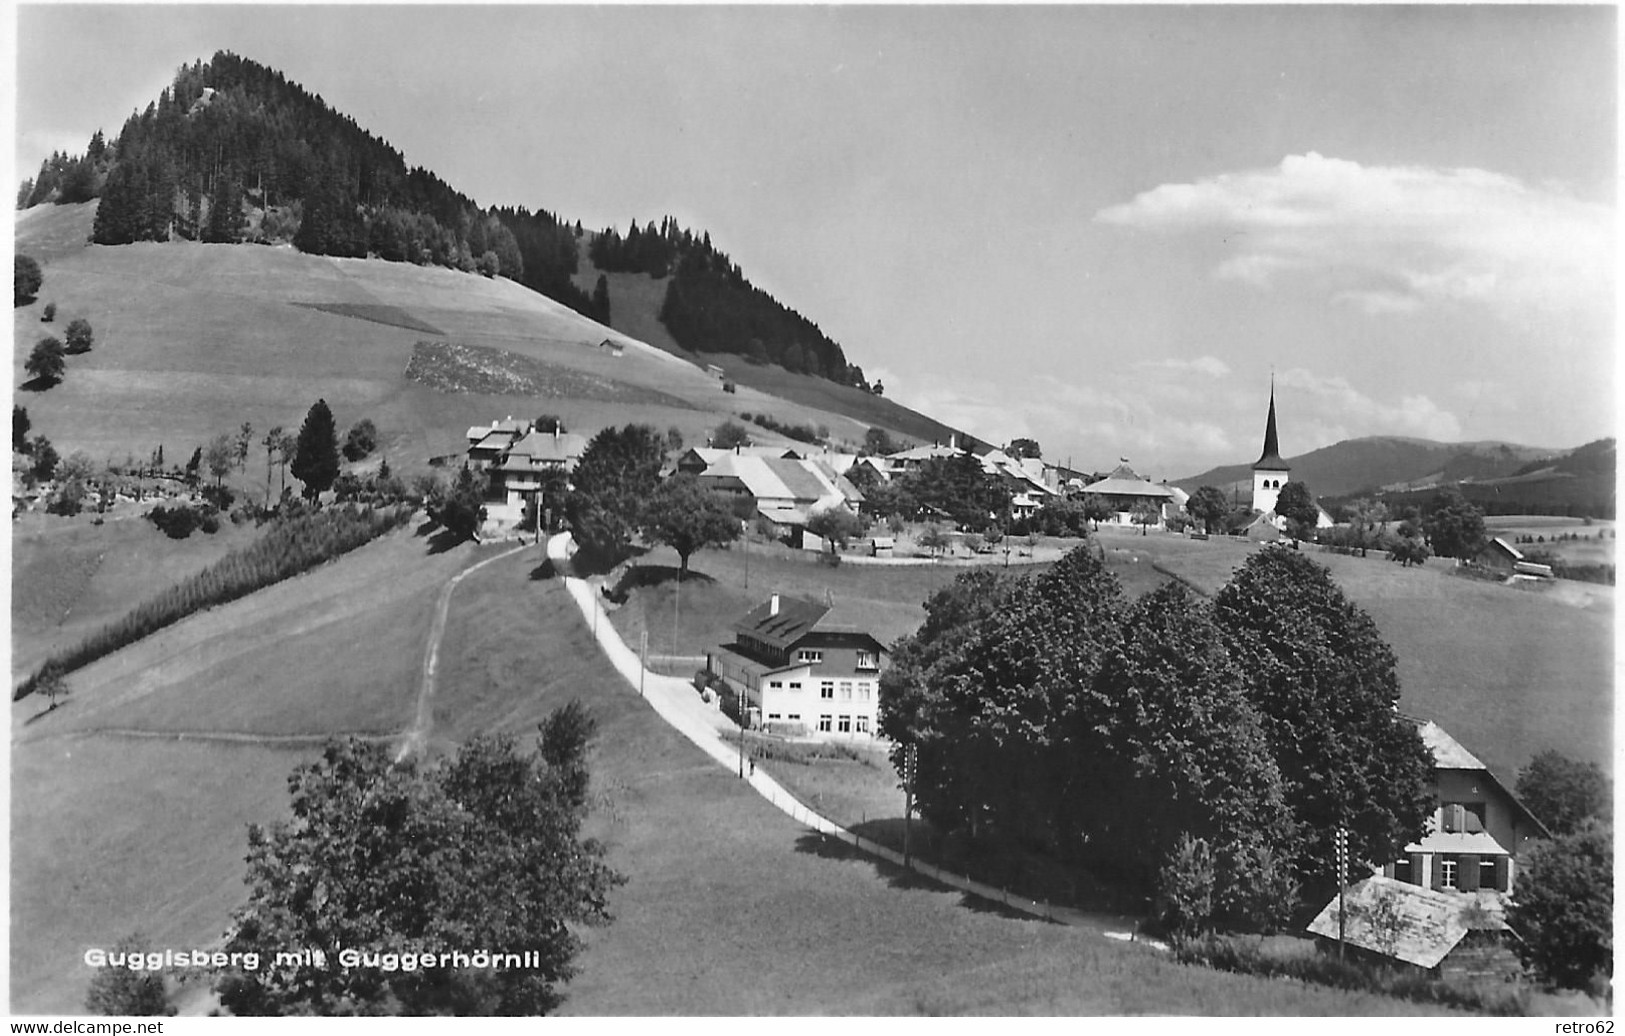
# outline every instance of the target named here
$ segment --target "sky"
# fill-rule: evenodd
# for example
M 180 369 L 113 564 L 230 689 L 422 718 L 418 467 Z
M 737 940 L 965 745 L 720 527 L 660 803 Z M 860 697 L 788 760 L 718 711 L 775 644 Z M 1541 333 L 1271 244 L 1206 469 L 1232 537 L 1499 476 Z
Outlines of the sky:
M 891 397 L 996 443 L 1033 437 L 1050 460 L 1102 471 L 1126 457 L 1143 476 L 1172 479 L 1258 458 L 1272 375 L 1285 457 L 1368 434 L 1569 448 L 1615 432 L 1615 187 L 1617 171 L 1617 15 L 1611 6 L 407 6 L 17 6 L 15 184 L 55 148 L 79 154 L 96 128 L 111 136 L 171 80 L 177 67 L 227 49 L 279 70 L 481 204 L 538 207 L 593 228 L 672 216 L 711 235 L 757 285 L 813 320 Z

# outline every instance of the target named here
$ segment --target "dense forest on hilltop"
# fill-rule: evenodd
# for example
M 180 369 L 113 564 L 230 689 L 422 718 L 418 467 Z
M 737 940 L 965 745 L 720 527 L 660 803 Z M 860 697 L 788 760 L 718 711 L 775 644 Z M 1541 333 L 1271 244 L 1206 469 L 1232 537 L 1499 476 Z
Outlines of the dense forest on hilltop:
M 573 283 L 583 230 L 549 212 L 510 207 L 483 209 L 427 170 L 406 165 L 401 153 L 280 73 L 227 51 L 182 68 L 157 100 L 128 118 L 115 142 L 95 133 L 83 157 L 54 153 L 19 190 L 17 208 L 100 199 L 91 240 L 108 245 L 179 238 L 209 242 L 290 242 L 306 253 L 437 265 L 511 279 L 607 324 L 611 306 L 604 283 L 590 296 Z M 754 286 L 728 257 L 669 218 L 658 228 L 632 226 L 624 238 L 612 228 L 593 237 L 591 255 L 599 270 L 642 273 L 669 280 L 661 319 L 684 349 L 732 354 L 867 389 L 863 374 L 816 325 Z

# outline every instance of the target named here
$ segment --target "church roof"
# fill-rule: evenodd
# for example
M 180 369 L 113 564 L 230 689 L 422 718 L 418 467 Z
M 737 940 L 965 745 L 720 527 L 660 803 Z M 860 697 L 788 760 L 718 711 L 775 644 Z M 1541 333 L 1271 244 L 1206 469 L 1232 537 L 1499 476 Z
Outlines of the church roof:
M 1278 442 L 1275 408 L 1272 386 L 1263 450 L 1259 460 L 1252 466 L 1253 470 L 1289 471 L 1290 467 L 1280 456 Z

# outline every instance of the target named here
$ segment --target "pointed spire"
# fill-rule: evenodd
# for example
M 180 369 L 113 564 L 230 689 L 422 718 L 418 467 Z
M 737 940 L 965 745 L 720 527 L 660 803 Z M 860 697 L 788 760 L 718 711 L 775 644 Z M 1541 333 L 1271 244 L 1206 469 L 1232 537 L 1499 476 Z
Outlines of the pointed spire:
M 1253 466 L 1253 470 L 1274 470 L 1287 471 L 1291 469 L 1280 456 L 1278 442 L 1274 395 L 1273 376 L 1272 372 L 1270 399 L 1263 449 L 1260 458 Z

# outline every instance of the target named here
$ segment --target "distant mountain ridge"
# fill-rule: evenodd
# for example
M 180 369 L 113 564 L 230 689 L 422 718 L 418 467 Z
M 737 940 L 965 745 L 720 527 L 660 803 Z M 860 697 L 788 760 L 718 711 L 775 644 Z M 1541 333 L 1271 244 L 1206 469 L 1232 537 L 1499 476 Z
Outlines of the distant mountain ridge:
M 1323 504 L 1331 506 L 1357 496 L 1383 497 L 1392 505 L 1418 501 L 1445 485 L 1459 485 L 1466 496 L 1490 513 L 1576 514 L 1610 518 L 1614 512 L 1614 440 L 1607 439 L 1570 449 L 1541 448 L 1493 440 L 1455 443 L 1392 436 L 1369 436 L 1345 441 L 1288 459 L 1291 480 L 1304 482 Z M 1189 492 L 1208 484 L 1246 499 L 1252 485 L 1251 463 L 1220 466 L 1171 483 Z

